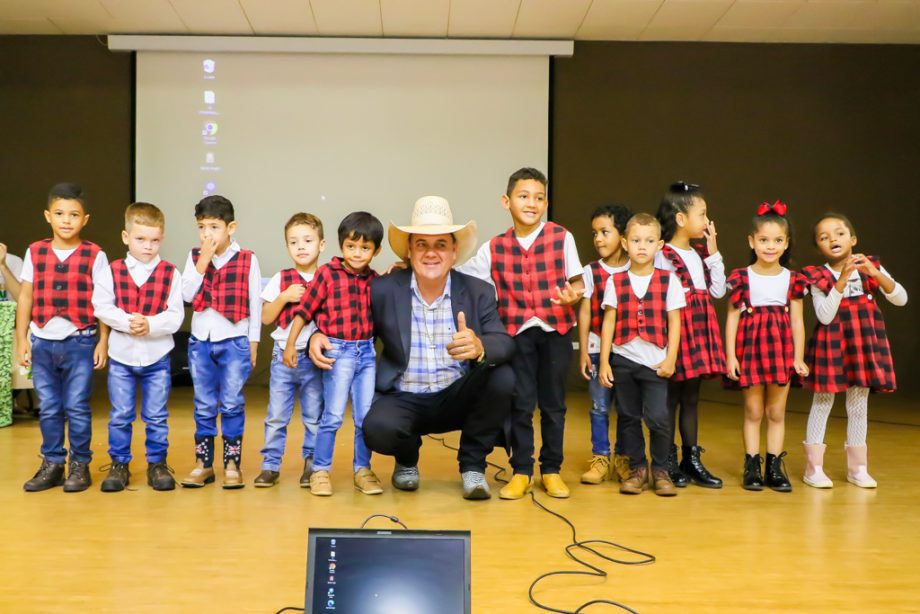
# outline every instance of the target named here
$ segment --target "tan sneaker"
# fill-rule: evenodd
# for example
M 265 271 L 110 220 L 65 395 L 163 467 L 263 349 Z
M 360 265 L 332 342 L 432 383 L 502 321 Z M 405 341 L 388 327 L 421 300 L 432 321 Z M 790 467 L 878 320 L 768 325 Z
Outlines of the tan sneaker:
M 616 480 L 622 483 L 628 479 L 630 475 L 630 459 L 628 455 L 620 454 L 613 454 L 613 461 L 611 464 L 611 478 Z
M 677 496 L 677 490 L 666 469 L 655 469 L 653 472 L 654 491 L 656 495 L 666 497 Z
M 589 462 L 589 468 L 581 477 L 581 482 L 587 484 L 599 484 L 606 480 L 610 472 L 610 462 L 608 457 L 600 455 L 593 455 Z
M 234 461 L 229 461 L 224 471 L 224 477 L 222 485 L 222 488 L 227 489 L 239 489 L 245 487 L 241 471 Z
M 183 487 L 194 488 L 200 488 L 215 481 L 215 475 L 213 467 L 204 467 L 203 461 L 199 459 L 196 463 L 196 467 L 180 482 Z
M 621 494 L 641 494 L 648 486 L 648 468 L 645 464 L 631 469 L 630 473 L 628 478 L 622 482 L 619 490 Z
M 512 500 L 521 498 L 532 490 L 533 482 L 533 477 L 522 474 L 513 474 L 511 480 L 501 489 L 499 494 L 500 498 Z
M 333 492 L 331 484 L 330 475 L 329 471 L 321 470 L 314 471 L 310 477 L 310 486 L 311 494 L 318 496 L 331 496 Z
M 542 474 L 542 484 L 547 494 L 552 497 L 557 498 L 568 498 L 571 492 L 558 473 L 552 474 Z
M 381 483 L 371 468 L 360 468 L 354 475 L 354 484 L 356 489 L 366 495 L 372 495 L 381 494 L 383 490 Z

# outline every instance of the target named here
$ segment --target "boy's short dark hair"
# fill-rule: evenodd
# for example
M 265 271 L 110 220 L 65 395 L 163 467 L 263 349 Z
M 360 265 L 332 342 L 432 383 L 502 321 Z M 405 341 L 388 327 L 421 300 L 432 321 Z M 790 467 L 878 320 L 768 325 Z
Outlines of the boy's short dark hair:
M 600 217 L 606 217 L 610 218 L 614 226 L 620 235 L 624 235 L 627 223 L 633 215 L 632 211 L 626 205 L 617 203 L 605 204 L 598 207 L 591 213 L 591 221 Z
M 234 213 L 234 208 L 230 200 L 220 195 L 211 195 L 200 200 L 195 207 L 195 216 L 196 220 L 207 219 L 219 219 L 228 224 L 235 220 Z
M 78 184 L 69 182 L 62 182 L 53 186 L 49 192 L 47 202 L 48 207 L 54 202 L 61 199 L 72 200 L 78 201 L 85 210 L 86 202 L 86 196 L 83 187 Z
M 376 249 L 381 246 L 384 232 L 382 223 L 373 215 L 367 212 L 361 211 L 351 213 L 343 219 L 338 228 L 338 236 L 340 248 L 346 239 L 357 240 L 364 240 L 373 243 Z
M 287 222 L 284 227 L 285 239 L 287 238 L 287 232 L 293 227 L 299 225 L 304 225 L 313 228 L 317 233 L 319 239 L 324 240 L 324 233 L 322 221 L 319 218 L 312 214 L 304 212 L 297 212 Z
M 523 180 L 533 180 L 542 184 L 545 188 L 547 184 L 547 178 L 542 172 L 537 169 L 529 167 L 524 167 L 514 172 L 509 178 L 506 190 L 506 195 L 510 197 L 517 182 Z

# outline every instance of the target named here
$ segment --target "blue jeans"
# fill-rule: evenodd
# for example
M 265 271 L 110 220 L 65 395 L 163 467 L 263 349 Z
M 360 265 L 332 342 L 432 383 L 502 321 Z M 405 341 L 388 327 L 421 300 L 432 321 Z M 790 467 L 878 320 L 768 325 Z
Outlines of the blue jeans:
M 317 434 L 313 470 L 331 470 L 336 433 L 342 424 L 347 403 L 350 395 L 355 430 L 354 437 L 353 470 L 370 467 L 371 454 L 364 441 L 362 430 L 363 421 L 370 408 L 375 388 L 375 353 L 373 340 L 348 341 L 329 337 L 332 348 L 325 353 L 328 357 L 336 359 L 333 368 L 322 375 L 323 384 L 324 408 Z
M 590 413 L 590 419 L 592 450 L 593 455 L 610 456 L 609 425 L 609 414 L 615 400 L 615 393 L 613 388 L 605 388 L 598 379 L 599 365 L 599 353 L 590 353 L 589 357 L 592 365 L 592 376 L 588 383 L 589 392 L 592 402 Z M 616 454 L 622 454 L 622 439 L 619 435 L 619 422 L 617 418 L 617 435 L 614 446 Z
M 297 366 L 294 370 L 283 364 L 283 349 L 276 343 L 273 352 L 270 370 L 269 401 L 265 423 L 265 442 L 261 453 L 263 457 L 262 470 L 279 471 L 284 452 L 288 425 L 292 418 L 295 400 L 300 400 L 301 416 L 305 429 L 302 450 L 302 458 L 312 457 L 320 418 L 323 411 L 323 386 L 322 373 L 312 362 L 307 355 L 306 350 L 299 352 Z
M 109 361 L 108 390 L 112 406 L 108 430 L 109 434 L 109 455 L 114 463 L 129 463 L 132 457 L 131 452 L 132 427 L 136 417 L 136 402 L 138 385 L 141 392 L 141 417 L 146 425 L 146 459 L 148 463 L 165 462 L 168 445 L 167 403 L 171 387 L 170 358 L 168 354 L 149 366 L 130 366 L 113 360 Z
M 47 340 L 32 336 L 32 370 L 34 386 L 40 402 L 39 418 L 42 437 L 41 454 L 47 460 L 54 463 L 64 463 L 68 455 L 64 445 L 66 421 L 71 460 L 86 463 L 91 462 L 92 454 L 90 446 L 92 430 L 90 400 L 92 390 L 93 356 L 98 337 L 94 334 L 75 334 L 63 340 Z
M 251 372 L 250 341 L 245 337 L 235 337 L 216 342 L 198 339 L 193 336 L 189 339 L 188 355 L 190 371 L 193 383 L 194 393 L 193 401 L 196 426 L 195 438 L 217 436 L 217 415 L 221 415 L 221 427 L 224 440 L 243 437 L 245 400 L 243 394 L 243 387 Z

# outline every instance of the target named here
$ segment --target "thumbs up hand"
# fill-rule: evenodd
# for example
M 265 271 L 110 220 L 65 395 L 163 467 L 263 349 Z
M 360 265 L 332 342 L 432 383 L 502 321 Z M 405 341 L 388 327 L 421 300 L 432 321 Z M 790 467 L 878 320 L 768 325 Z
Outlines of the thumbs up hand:
M 457 314 L 457 330 L 454 334 L 452 340 L 447 346 L 447 350 L 450 356 L 455 360 L 476 360 L 483 354 L 483 347 L 482 343 L 473 330 L 468 328 L 466 322 L 465 314 L 462 311 Z

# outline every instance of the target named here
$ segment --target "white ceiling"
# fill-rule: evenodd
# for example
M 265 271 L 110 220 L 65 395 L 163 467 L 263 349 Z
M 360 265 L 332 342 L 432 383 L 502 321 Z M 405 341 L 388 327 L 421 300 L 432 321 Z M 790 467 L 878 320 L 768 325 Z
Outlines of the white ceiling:
M 200 34 L 463 38 L 535 38 L 588 40 L 852 43 L 920 43 L 920 0 L 0 0 L 0 34 Z

